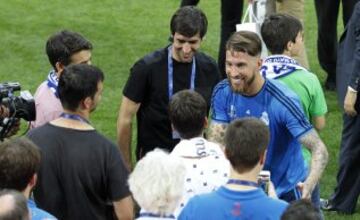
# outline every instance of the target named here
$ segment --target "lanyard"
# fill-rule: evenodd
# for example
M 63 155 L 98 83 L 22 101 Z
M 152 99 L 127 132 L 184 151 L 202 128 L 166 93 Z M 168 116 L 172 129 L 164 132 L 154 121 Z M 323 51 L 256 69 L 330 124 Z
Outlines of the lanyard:
M 242 180 L 234 179 L 229 179 L 227 183 L 227 184 L 231 184 L 240 185 L 247 186 L 258 187 L 258 183 L 251 181 Z
M 168 92 L 169 100 L 170 100 L 173 94 L 173 69 L 172 50 L 172 46 L 169 46 L 168 49 Z M 194 54 L 192 61 L 192 68 L 191 72 L 190 89 L 193 90 L 194 90 L 195 86 L 195 81 L 196 67 L 195 60 L 195 56 Z
M 142 217 L 149 217 L 164 218 L 168 218 L 175 219 L 175 216 L 173 215 L 167 215 L 169 216 L 163 215 L 155 214 L 147 212 L 142 212 L 144 213 L 140 213 L 139 216 Z
M 67 113 L 63 112 L 64 113 L 61 113 L 60 117 L 67 119 L 69 119 L 79 121 L 90 125 L 90 122 L 86 119 L 78 115 L 74 114 Z

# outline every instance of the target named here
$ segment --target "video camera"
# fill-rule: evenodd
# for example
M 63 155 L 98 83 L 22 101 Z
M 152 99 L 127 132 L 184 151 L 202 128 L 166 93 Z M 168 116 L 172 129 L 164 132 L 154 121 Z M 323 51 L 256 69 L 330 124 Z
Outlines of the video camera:
M 33 97 L 29 91 L 21 91 L 19 96 L 15 96 L 14 93 L 16 91 L 20 91 L 22 86 L 17 82 L 8 82 L 4 83 L 0 83 L 0 105 L 5 106 L 9 112 L 9 116 L 4 118 L 0 116 L 0 140 L 3 140 L 19 118 L 21 118 L 27 121 L 31 121 L 35 120 L 36 116 L 35 107 L 35 102 Z

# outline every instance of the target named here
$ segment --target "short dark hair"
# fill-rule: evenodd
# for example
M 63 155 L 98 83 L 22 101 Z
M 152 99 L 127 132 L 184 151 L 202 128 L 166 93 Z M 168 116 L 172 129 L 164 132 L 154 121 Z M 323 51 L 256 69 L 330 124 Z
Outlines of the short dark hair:
M 322 219 L 321 215 L 320 210 L 315 207 L 314 206 L 311 202 L 311 201 L 305 200 L 303 199 L 292 202 L 281 216 L 281 220 L 320 220 Z
M 0 190 L 0 201 L 7 199 L 4 197 L 9 197 L 10 201 L 12 200 L 12 204 L 8 204 L 11 202 L 5 201 L 0 202 L 0 220 L 28 220 L 30 219 L 29 210 L 27 205 L 27 201 L 24 195 L 17 191 L 13 190 L 3 189 L 4 190 Z
M 248 54 L 252 56 L 258 56 L 261 54 L 262 46 L 261 40 L 259 36 L 256 33 L 248 31 L 240 31 L 232 34 L 228 40 L 226 44 L 226 50 L 228 51 L 243 52 Z
M 36 145 L 31 141 L 24 137 L 20 137 L 22 138 L 17 138 L 8 140 L 4 142 L 0 143 L 0 188 L 14 189 L 20 191 L 24 191 L 34 174 L 39 170 L 40 164 L 40 151 Z
M 194 91 L 190 90 L 182 90 L 184 91 L 177 92 L 171 99 L 169 106 L 169 111 L 170 119 L 174 127 L 180 134 L 181 138 L 188 139 L 199 136 L 203 132 L 204 126 L 205 117 L 207 117 L 207 106 L 206 102 L 202 96 L 198 93 Z
M 261 35 L 269 51 L 273 54 L 282 54 L 286 50 L 288 42 L 295 42 L 297 36 L 303 29 L 301 22 L 296 18 L 290 15 L 284 14 L 274 14 L 266 17 L 261 27 Z
M 180 8 L 179 8 L 172 17 L 171 20 L 170 25 L 172 36 L 176 32 L 187 37 L 191 37 L 199 33 L 201 38 L 206 35 L 208 23 L 206 15 L 198 8 L 194 6 L 185 6 Z
M 79 33 L 73 32 L 67 30 L 63 30 L 57 33 L 56 33 L 49 38 L 46 43 L 46 52 L 50 63 L 56 70 L 56 63 L 61 62 L 65 67 L 71 63 L 71 56 L 76 53 L 83 50 L 92 50 L 93 47 L 91 43 L 81 35 Z
M 84 99 L 88 97 L 94 98 L 95 95 L 98 89 L 98 83 L 104 81 L 104 75 L 102 71 L 98 68 L 92 65 L 82 64 L 73 64 L 65 68 L 59 79 L 58 90 L 60 100 L 63 107 L 68 110 L 76 111 L 79 106 L 80 102 Z
M 226 155 L 232 166 L 238 173 L 243 173 L 250 170 L 254 168 L 259 161 L 262 154 L 263 155 L 269 143 L 269 130 L 265 123 L 259 119 L 255 118 L 244 118 L 235 120 L 231 123 L 226 130 L 224 139 L 225 145 L 225 151 Z

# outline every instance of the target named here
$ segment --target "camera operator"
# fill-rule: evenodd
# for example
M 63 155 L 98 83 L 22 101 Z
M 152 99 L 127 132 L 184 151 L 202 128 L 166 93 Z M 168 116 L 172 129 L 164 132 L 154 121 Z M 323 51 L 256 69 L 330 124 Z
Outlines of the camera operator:
M 1 120 L 6 117 L 8 117 L 9 113 L 9 111 L 7 107 L 3 105 L 0 105 L 0 118 Z
M 5 137 L 7 138 L 12 136 L 16 134 L 20 129 L 20 121 L 18 118 L 13 125 L 10 130 L 6 135 Z M 4 105 L 0 105 L 0 121 L 2 121 L 7 117 L 9 117 L 9 112 L 10 112 L 8 108 Z
M 21 91 L 21 87 L 20 83 L 16 82 L 5 82 L 0 84 L 0 141 L 17 133 L 20 128 L 20 118 L 29 121 L 35 120 L 36 115 L 35 112 L 35 103 L 33 97 L 29 91 Z M 20 91 L 20 95 L 15 95 L 15 91 Z

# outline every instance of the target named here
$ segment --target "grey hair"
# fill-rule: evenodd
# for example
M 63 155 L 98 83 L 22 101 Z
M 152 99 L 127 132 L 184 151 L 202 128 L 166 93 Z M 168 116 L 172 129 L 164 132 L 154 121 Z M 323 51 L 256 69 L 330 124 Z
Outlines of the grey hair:
M 8 189 L 2 189 L 4 190 L 0 190 L 0 220 L 30 220 L 30 215 L 29 210 L 27 206 L 27 201 L 24 195 L 17 191 Z
M 157 214 L 164 215 L 168 215 L 172 214 L 180 202 L 184 191 L 184 187 L 186 171 L 186 167 L 181 159 L 175 156 L 172 156 L 160 149 L 156 149 L 148 153 L 147 153 L 145 157 L 140 160 L 131 174 L 128 181 L 130 189 L 134 198 L 141 207 L 147 211 Z

